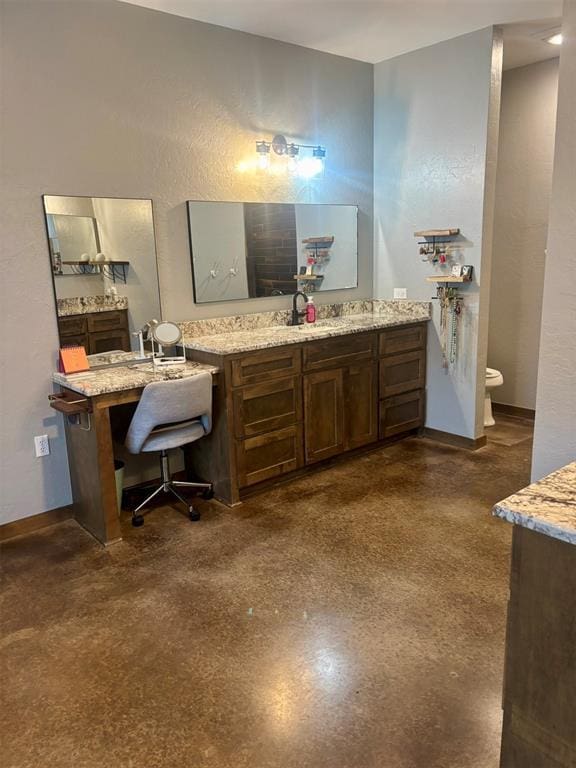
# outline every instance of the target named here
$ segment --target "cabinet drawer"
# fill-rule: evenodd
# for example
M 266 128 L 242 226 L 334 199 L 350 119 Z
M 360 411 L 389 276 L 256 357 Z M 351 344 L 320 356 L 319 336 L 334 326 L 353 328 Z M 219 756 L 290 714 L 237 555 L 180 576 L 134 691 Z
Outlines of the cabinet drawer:
M 233 392 L 234 405 L 234 423 L 236 437 L 243 438 L 262 433 L 280 429 L 300 421 L 302 417 L 302 401 L 301 388 L 302 384 L 300 378 L 291 377 L 244 387 Z
M 280 349 L 264 350 L 248 354 L 239 359 L 233 360 L 231 364 L 232 378 L 232 385 L 235 387 L 267 381 L 273 378 L 279 378 L 299 374 L 301 370 L 301 353 L 299 348 L 290 347 L 278 348 Z
M 376 335 L 372 333 L 358 333 L 344 336 L 326 339 L 307 343 L 304 347 L 303 352 L 304 370 L 310 370 L 334 367 L 372 358 L 375 354 L 376 344 Z
M 65 336 L 84 334 L 87 328 L 86 316 L 82 315 L 73 315 L 75 316 L 62 317 L 58 319 L 58 324 L 59 332 L 61 336 L 67 335 Z
M 424 413 L 425 393 L 423 389 L 384 399 L 380 403 L 380 418 L 379 435 L 381 439 L 421 427 L 424 422 Z
M 380 333 L 379 342 L 379 355 L 387 355 L 401 353 L 426 348 L 426 336 L 427 328 L 426 324 L 422 323 L 421 324 L 389 329 Z
M 130 341 L 128 333 L 124 330 L 119 330 L 115 331 L 103 331 L 89 334 L 89 354 L 97 354 L 115 350 L 130 351 Z
M 421 350 L 387 357 L 380 360 L 379 389 L 380 398 L 383 398 L 425 387 L 426 350 Z
M 91 313 L 86 316 L 88 320 L 88 329 L 91 333 L 109 330 L 123 329 L 127 329 L 126 310 L 112 310 L 98 313 Z
M 236 446 L 238 481 L 239 488 L 244 488 L 274 477 L 290 472 L 302 466 L 303 462 L 302 429 L 301 425 L 294 425 L 283 429 L 238 441 Z

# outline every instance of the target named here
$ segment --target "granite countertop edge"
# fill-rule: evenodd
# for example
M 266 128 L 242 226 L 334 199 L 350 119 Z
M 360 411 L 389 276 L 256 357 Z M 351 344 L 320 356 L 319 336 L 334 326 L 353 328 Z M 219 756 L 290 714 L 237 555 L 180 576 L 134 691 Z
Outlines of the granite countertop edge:
M 508 522 L 576 546 L 576 462 L 572 462 L 497 503 L 492 510 L 493 515 Z
M 531 515 L 519 510 L 515 510 L 505 506 L 500 503 L 493 508 L 492 514 L 508 522 L 568 543 L 576 546 L 576 528 L 572 531 L 568 530 L 564 527 L 541 519 L 536 515 Z
M 140 364 L 112 367 L 108 370 L 100 369 L 82 374 L 73 374 L 69 376 L 56 372 L 51 375 L 53 383 L 89 398 L 135 389 L 144 388 L 147 384 L 157 381 L 190 377 L 202 372 L 207 371 L 214 376 L 220 372 L 218 367 L 194 361 L 187 361 L 184 365 L 162 371 L 155 371 L 150 364 Z
M 375 316 L 364 315 L 352 316 L 338 318 L 327 318 L 314 325 L 314 330 L 309 332 L 293 330 L 290 326 L 274 326 L 246 331 L 231 331 L 184 340 L 184 349 L 222 355 L 240 354 L 244 352 L 260 350 L 313 341 L 385 328 L 429 322 L 431 318 L 420 315 L 415 317 L 405 316 L 392 319 Z M 234 344 L 235 337 L 243 333 L 250 333 L 269 337 L 258 340 L 247 341 L 243 340 Z M 324 324 L 329 327 L 324 333 L 317 331 Z M 354 324 L 355 318 L 362 319 L 359 325 Z M 341 327 L 333 328 L 337 324 L 341 324 Z M 285 327 L 286 335 L 281 333 Z

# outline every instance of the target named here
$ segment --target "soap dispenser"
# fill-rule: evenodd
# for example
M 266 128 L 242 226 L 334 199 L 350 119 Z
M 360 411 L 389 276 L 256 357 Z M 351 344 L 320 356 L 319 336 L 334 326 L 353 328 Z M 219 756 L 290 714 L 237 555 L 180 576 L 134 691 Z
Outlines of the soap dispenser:
M 306 323 L 314 323 L 316 320 L 316 309 L 313 301 L 313 297 L 309 296 L 307 300 L 306 309 Z

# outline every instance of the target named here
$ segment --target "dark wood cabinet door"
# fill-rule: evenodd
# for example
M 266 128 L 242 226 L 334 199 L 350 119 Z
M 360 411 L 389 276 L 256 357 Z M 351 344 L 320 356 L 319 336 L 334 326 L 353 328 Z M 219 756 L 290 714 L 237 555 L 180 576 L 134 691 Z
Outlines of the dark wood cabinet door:
M 424 423 L 424 412 L 425 394 L 424 390 L 419 390 L 384 399 L 380 403 L 380 420 L 379 437 L 382 439 L 421 427 Z
M 344 374 L 344 404 L 346 419 L 346 449 L 352 449 L 375 442 L 378 438 L 378 396 L 377 367 L 375 363 L 369 362 L 347 367 Z
M 234 420 L 235 434 L 237 438 L 243 438 L 285 427 L 302 420 L 302 404 L 301 381 L 300 377 L 291 377 L 248 386 L 235 390 L 233 394 L 234 404 Z
M 334 456 L 342 452 L 345 447 L 344 381 L 344 372 L 342 368 L 333 370 L 314 372 L 304 376 L 305 450 L 305 461 L 309 464 Z
M 116 331 L 104 331 L 89 334 L 89 354 L 97 354 L 114 350 L 131 351 L 129 334 L 124 330 L 118 330 Z
M 425 387 L 425 378 L 426 356 L 425 350 L 421 350 L 382 358 L 380 362 L 380 375 L 379 396 L 384 398 Z
M 302 426 L 298 424 L 279 430 L 237 441 L 236 446 L 238 486 L 244 488 L 297 469 L 302 466 Z
M 70 335 L 60 336 L 60 347 L 73 346 L 80 346 L 84 347 L 87 354 L 89 354 L 89 335 L 85 333 L 81 333 L 76 335 Z

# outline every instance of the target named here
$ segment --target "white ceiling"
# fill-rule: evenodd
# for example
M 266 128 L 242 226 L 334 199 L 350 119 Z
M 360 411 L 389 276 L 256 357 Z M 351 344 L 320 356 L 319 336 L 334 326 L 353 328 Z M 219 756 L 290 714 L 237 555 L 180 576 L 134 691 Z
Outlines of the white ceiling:
M 521 23 L 545 19 L 537 24 L 543 29 L 553 26 L 561 16 L 562 0 L 241 0 L 122 0 L 138 5 L 327 52 L 373 63 L 494 24 L 513 24 L 516 28 L 505 47 L 505 59 L 512 57 L 514 65 L 505 60 L 505 67 L 516 66 L 559 55 L 552 45 L 533 39 L 534 28 L 523 30 Z

